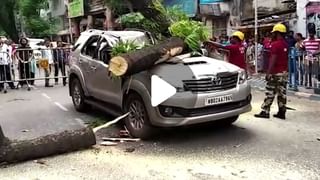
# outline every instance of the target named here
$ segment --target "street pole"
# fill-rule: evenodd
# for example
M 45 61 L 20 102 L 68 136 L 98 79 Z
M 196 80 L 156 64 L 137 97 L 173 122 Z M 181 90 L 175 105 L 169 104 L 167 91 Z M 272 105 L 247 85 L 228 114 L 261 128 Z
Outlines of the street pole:
M 257 1 L 259 0 L 255 0 L 254 2 L 255 18 L 255 72 L 257 75 L 258 71 L 258 11 L 257 7 L 258 9 Z
M 70 36 L 71 40 L 70 38 L 70 43 L 73 44 L 73 38 L 72 25 L 71 19 L 69 16 L 69 30 Z

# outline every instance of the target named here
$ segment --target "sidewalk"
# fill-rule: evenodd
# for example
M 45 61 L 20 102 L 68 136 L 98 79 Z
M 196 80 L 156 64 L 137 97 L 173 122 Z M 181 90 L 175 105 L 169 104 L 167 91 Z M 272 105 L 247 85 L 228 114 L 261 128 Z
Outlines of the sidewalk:
M 311 100 L 320 101 L 320 95 L 314 94 L 314 90 L 312 89 L 307 89 L 303 87 L 298 87 L 298 91 L 293 91 L 289 89 L 288 88 L 287 95 L 290 96 L 296 96 L 300 98 L 303 98 Z M 265 91 L 266 79 L 265 81 L 264 75 L 255 75 L 257 76 L 253 76 L 252 79 L 248 79 L 249 83 L 253 89 L 257 89 L 261 91 Z

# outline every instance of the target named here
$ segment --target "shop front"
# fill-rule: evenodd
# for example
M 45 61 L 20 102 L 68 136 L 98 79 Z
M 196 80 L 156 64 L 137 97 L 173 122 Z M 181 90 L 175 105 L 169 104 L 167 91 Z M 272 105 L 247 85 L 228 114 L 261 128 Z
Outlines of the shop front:
M 229 4 L 227 0 L 200 0 L 199 7 L 200 11 L 199 13 L 201 16 L 203 21 L 211 31 L 211 35 L 215 37 L 218 37 L 222 35 L 226 35 L 229 34 L 228 29 L 228 24 L 230 17 L 230 12 L 231 10 Z

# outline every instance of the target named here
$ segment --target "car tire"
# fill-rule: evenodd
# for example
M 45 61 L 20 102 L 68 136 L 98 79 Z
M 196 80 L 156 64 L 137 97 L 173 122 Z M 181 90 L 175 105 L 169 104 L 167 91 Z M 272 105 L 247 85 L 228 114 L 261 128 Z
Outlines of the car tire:
M 88 109 L 88 105 L 85 102 L 85 96 L 80 82 L 79 79 L 76 78 L 72 80 L 71 85 L 71 89 L 70 87 L 72 100 L 75 108 L 78 112 L 84 112 Z
M 125 102 L 124 107 L 125 112 L 130 112 L 130 114 L 125 119 L 125 125 L 128 130 L 133 137 L 144 139 L 148 139 L 154 135 L 155 133 L 155 129 L 150 123 L 149 117 L 146 108 L 142 99 L 139 95 L 135 93 L 130 93 Z

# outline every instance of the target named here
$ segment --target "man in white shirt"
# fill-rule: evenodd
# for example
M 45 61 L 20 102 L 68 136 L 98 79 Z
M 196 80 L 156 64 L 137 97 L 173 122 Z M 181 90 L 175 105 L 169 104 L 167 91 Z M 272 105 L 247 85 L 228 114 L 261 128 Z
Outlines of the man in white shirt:
M 7 81 L 11 81 L 11 72 L 10 67 L 11 61 L 10 50 L 8 46 L 2 41 L 0 41 L 0 82 Z M 14 89 L 14 83 L 12 82 L 10 82 L 8 83 L 11 88 Z M 4 87 L 4 83 L 0 83 L 0 89 L 1 91 Z

